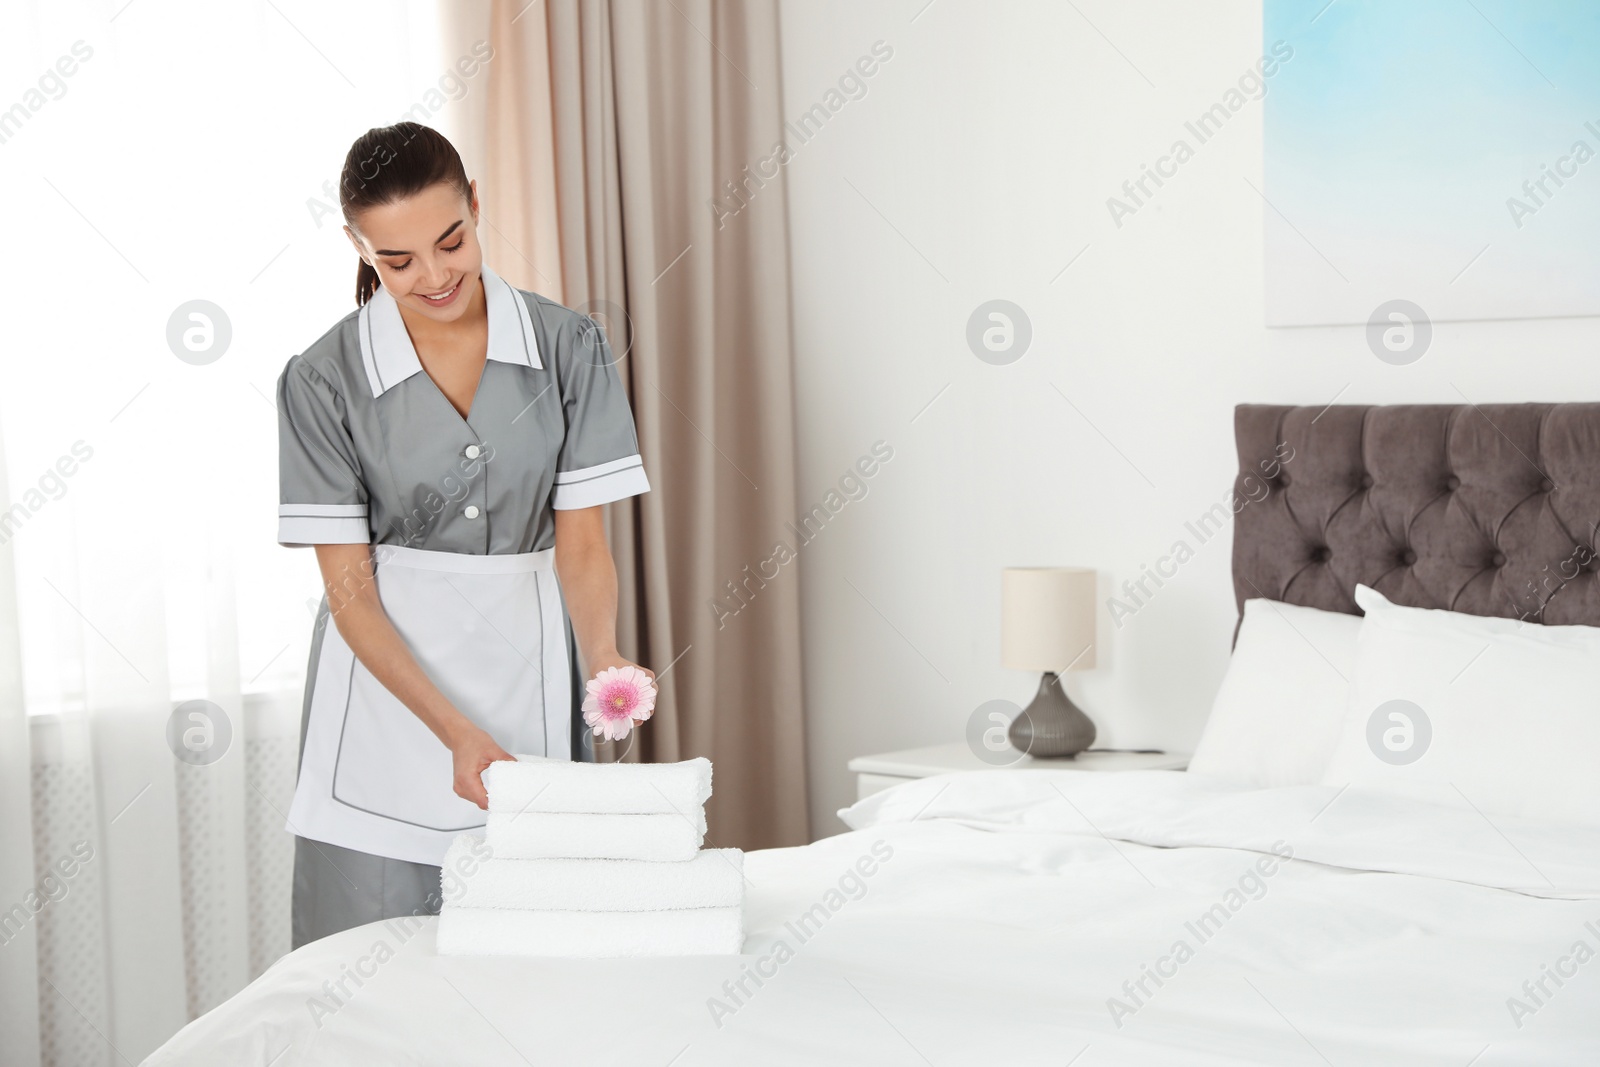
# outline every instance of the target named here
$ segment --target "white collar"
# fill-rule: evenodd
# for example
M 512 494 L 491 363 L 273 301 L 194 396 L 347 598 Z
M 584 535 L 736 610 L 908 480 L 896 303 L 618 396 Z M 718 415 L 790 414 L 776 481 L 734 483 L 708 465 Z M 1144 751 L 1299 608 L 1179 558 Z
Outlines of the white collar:
M 422 367 L 403 321 L 398 304 L 390 293 L 381 285 L 358 313 L 358 332 L 363 362 L 374 397 L 420 371 Z M 543 369 L 536 338 L 525 299 L 485 263 L 481 267 L 487 314 L 487 358 L 502 362 Z

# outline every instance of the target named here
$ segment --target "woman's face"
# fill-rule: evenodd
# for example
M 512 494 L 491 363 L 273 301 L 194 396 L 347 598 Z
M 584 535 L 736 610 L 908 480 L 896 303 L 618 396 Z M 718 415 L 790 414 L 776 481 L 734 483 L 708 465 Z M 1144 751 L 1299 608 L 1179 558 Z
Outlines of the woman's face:
M 408 199 L 367 209 L 358 216 L 359 231 L 344 227 L 361 257 L 375 268 L 384 288 L 404 307 L 437 322 L 450 322 L 464 315 L 478 289 L 483 252 L 476 238 L 477 200 L 474 180 L 470 205 L 450 183 L 436 183 Z

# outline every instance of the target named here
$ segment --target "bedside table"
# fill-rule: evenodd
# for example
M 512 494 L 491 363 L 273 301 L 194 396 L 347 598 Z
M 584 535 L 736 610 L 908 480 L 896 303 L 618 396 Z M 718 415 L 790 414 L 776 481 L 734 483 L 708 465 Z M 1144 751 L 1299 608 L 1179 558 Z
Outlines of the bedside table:
M 862 799 L 874 793 L 912 779 L 963 770 L 1008 769 L 1037 769 L 1111 771 L 1159 769 L 1184 770 L 1190 755 L 1179 753 L 1161 754 L 1085 751 L 1072 758 L 1041 759 L 1021 754 L 1014 763 L 996 766 L 980 760 L 963 741 L 946 744 L 857 757 L 849 761 L 847 769 L 857 774 L 857 800 Z

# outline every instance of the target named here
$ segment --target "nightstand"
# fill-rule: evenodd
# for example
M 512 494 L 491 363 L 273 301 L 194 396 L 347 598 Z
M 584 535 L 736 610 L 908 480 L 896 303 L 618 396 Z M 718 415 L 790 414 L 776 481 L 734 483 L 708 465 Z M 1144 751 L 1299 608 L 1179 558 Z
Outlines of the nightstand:
M 1085 751 L 1072 758 L 1040 759 L 1022 754 L 1015 762 L 997 767 L 978 758 L 965 743 L 959 742 L 857 757 L 847 763 L 848 770 L 857 774 L 857 800 L 862 799 L 874 793 L 912 779 L 963 770 L 1010 769 L 1038 769 L 1111 771 L 1160 769 L 1181 770 L 1186 768 L 1189 755 L 1180 753 L 1144 753 Z

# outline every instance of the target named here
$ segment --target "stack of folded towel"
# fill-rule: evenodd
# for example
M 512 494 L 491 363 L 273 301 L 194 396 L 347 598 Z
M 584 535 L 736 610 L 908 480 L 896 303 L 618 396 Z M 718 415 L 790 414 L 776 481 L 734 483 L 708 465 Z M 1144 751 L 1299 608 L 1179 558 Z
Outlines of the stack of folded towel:
M 588 957 L 737 954 L 742 946 L 743 856 L 739 849 L 700 849 L 706 827 L 704 805 L 711 794 L 711 762 L 703 757 L 671 764 L 587 763 L 520 755 L 517 760 L 492 762 L 483 774 L 489 809 L 484 833 L 458 835 L 445 858 L 441 876 L 443 903 L 437 934 L 438 952 L 447 955 L 518 955 Z

